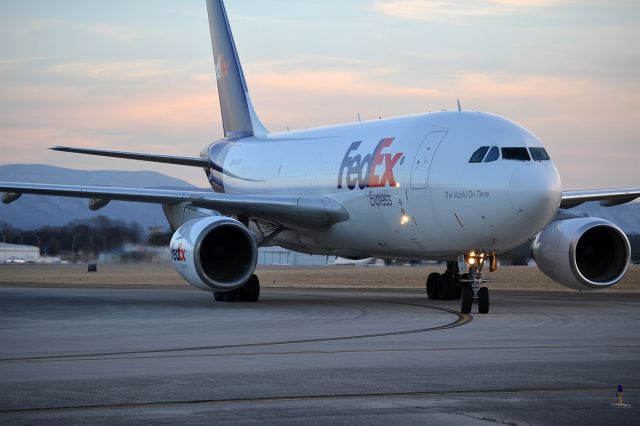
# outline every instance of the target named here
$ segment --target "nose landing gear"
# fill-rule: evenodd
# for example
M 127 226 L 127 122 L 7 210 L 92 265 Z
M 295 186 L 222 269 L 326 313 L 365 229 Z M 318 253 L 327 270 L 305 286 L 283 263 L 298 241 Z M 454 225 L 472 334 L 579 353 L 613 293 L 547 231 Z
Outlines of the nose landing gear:
M 485 314 L 489 312 L 489 288 L 480 285 L 483 283 L 481 275 L 480 268 L 472 267 L 469 274 L 469 279 L 462 283 L 461 312 L 467 314 L 471 312 L 473 303 L 478 305 L 478 313 Z
M 490 261 L 490 272 L 497 270 L 497 258 L 494 252 L 485 257 L 484 253 L 477 254 L 472 250 L 468 254 L 464 256 L 466 264 L 469 265 L 469 273 L 460 274 L 458 263 L 453 261 L 447 262 L 447 270 L 444 274 L 432 273 L 427 277 L 426 288 L 427 297 L 432 300 L 450 300 L 457 299 L 461 300 L 461 313 L 470 313 L 474 304 L 478 304 L 478 312 L 481 314 L 488 314 L 490 305 L 489 289 L 481 284 L 487 281 L 482 279 L 482 270 L 486 259 Z

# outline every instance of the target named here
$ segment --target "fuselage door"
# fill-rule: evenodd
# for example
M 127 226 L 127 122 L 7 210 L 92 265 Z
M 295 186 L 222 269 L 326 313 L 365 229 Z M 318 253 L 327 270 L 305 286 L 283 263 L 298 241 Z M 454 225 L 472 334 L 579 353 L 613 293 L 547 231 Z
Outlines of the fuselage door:
M 411 174 L 411 189 L 428 188 L 428 182 L 429 170 L 433 156 L 438 147 L 447 135 L 448 131 L 433 131 L 428 133 L 420 146 L 414 159 Z

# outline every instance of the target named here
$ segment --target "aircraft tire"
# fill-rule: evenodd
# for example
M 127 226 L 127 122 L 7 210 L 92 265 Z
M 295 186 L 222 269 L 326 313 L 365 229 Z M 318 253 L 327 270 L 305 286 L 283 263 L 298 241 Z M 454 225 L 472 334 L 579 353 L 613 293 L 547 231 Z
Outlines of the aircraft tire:
M 471 312 L 473 301 L 473 291 L 469 285 L 463 285 L 461 291 L 461 312 L 467 314 Z
M 258 277 L 254 273 L 247 282 L 241 288 L 239 294 L 239 300 L 249 302 L 256 302 L 259 300 L 260 290 L 260 286 Z
M 239 296 L 239 291 L 240 290 L 236 289 L 235 290 L 227 291 L 228 292 L 223 292 L 223 298 L 225 302 L 235 302 L 238 300 Z
M 215 291 L 217 292 L 213 292 L 213 296 L 215 301 L 219 302 L 224 301 L 224 294 L 223 292 L 219 292 Z
M 443 300 L 451 300 L 455 298 L 456 294 L 456 285 L 457 283 L 454 277 L 450 273 L 441 274 L 438 285 L 438 290 L 439 298 Z
M 482 287 L 479 289 L 478 298 L 478 312 L 481 314 L 487 314 L 489 311 L 489 304 L 490 306 L 489 297 L 489 289 L 486 287 Z
M 438 288 L 439 284 L 440 274 L 435 272 L 428 275 L 426 283 L 426 291 L 428 299 L 435 300 L 439 299 L 438 294 Z

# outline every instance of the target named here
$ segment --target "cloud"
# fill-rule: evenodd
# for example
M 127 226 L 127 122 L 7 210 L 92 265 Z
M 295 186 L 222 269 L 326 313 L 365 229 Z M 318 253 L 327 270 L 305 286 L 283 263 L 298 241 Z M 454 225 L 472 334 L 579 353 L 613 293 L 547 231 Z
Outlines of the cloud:
M 90 25 L 83 25 L 78 28 L 111 41 L 123 42 L 152 36 L 153 33 L 140 30 L 129 26 L 109 24 L 94 24 Z
M 0 59 L 0 72 L 2 72 L 27 64 L 39 61 L 45 60 L 48 58 L 45 56 L 35 56 L 33 57 L 29 57 L 6 59 Z
M 50 72 L 77 77 L 82 77 L 92 79 L 123 80 L 147 80 L 151 78 L 155 78 L 183 74 L 188 66 L 159 60 L 138 60 L 136 61 L 78 61 L 52 65 L 45 69 Z
M 16 20 L 7 23 L 0 27 L 0 32 L 6 32 L 20 36 L 30 35 L 31 34 L 44 31 L 48 31 L 54 28 L 63 27 L 61 26 L 69 25 L 69 22 L 61 19 L 56 19 L 42 18 L 40 19 L 33 19 L 24 21 L 20 20 Z
M 397 18 L 424 21 L 448 21 L 466 17 L 479 17 L 510 14 L 533 10 L 555 5 L 565 2 L 567 0 L 452 0 L 448 1 L 442 0 L 382 0 L 374 3 L 373 9 L 377 12 Z
M 79 24 L 74 22 L 62 19 L 53 19 L 43 18 L 12 22 L 0 28 L 0 32 L 6 32 L 23 37 L 31 34 L 59 29 L 72 29 L 97 36 L 107 40 L 118 42 L 123 42 L 155 36 L 158 33 L 150 31 L 144 31 L 138 28 L 127 25 L 120 25 L 107 23 Z
M 366 97 L 393 97 L 397 98 L 416 97 L 429 97 L 438 96 L 438 90 L 430 88 L 408 86 L 398 84 L 378 78 L 368 78 L 358 73 L 341 70 L 310 71 L 306 70 L 295 70 L 288 72 L 269 72 L 257 74 L 252 77 L 252 85 L 260 90 L 277 91 L 281 93 L 305 93 L 309 95 L 326 94 L 341 94 L 347 96 L 354 95 Z
M 121 92 L 116 95 L 103 92 L 96 92 L 91 89 L 81 90 L 59 87 L 21 87 L 0 95 L 0 102 L 11 107 L 0 108 L 4 123 L 0 128 L 11 127 L 15 123 L 29 125 L 38 128 L 44 126 L 56 126 L 62 129 L 73 129 L 83 132 L 122 134 L 173 132 L 178 133 L 189 133 L 193 131 L 212 130 L 212 125 L 216 120 L 217 100 L 213 86 L 203 86 L 197 87 L 175 87 L 164 91 L 159 87 L 150 90 L 131 93 Z

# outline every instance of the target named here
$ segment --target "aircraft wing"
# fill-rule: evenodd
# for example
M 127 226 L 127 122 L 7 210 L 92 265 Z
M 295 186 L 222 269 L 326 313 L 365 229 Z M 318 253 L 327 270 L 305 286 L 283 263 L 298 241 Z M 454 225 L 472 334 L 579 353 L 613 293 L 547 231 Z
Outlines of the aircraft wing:
M 328 197 L 314 196 L 231 195 L 205 191 L 189 191 L 90 186 L 26 183 L 0 182 L 0 192 L 5 192 L 3 203 L 14 202 L 22 193 L 93 199 L 98 202 L 105 201 L 98 206 L 103 207 L 110 200 L 115 200 L 172 205 L 186 203 L 218 211 L 224 214 L 230 214 L 271 221 L 286 227 L 321 229 L 349 219 L 349 214 L 340 203 Z
M 586 202 L 593 201 L 600 201 L 600 205 L 607 207 L 628 203 L 640 197 L 640 188 L 621 188 L 619 189 L 583 190 L 575 191 L 564 191 L 562 194 L 562 199 L 560 207 L 564 209 L 571 208 Z

